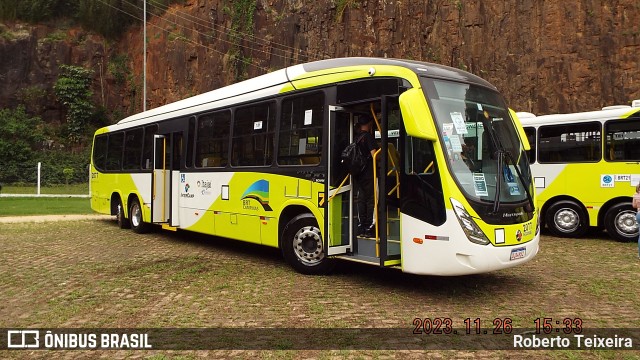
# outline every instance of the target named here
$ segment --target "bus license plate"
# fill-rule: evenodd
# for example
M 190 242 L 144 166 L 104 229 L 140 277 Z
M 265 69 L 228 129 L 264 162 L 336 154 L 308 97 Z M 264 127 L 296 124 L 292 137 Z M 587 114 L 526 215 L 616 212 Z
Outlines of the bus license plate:
M 515 260 L 524 258 L 526 254 L 526 248 L 524 247 L 520 248 L 517 248 L 512 250 L 510 256 L 510 260 Z

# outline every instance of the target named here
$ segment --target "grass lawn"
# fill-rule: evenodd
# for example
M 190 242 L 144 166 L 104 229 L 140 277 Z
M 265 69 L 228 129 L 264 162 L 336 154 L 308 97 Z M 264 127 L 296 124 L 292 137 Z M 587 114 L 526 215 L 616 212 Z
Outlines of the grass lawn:
M 41 194 L 83 194 L 89 194 L 89 183 L 81 183 L 83 184 L 56 185 L 41 187 Z M 2 184 L 1 194 L 37 194 L 37 188 L 35 184 L 31 185 L 8 185 Z
M 92 214 L 89 198 L 38 198 L 34 197 L 26 198 L 0 197 L 0 216 L 44 215 L 59 214 Z

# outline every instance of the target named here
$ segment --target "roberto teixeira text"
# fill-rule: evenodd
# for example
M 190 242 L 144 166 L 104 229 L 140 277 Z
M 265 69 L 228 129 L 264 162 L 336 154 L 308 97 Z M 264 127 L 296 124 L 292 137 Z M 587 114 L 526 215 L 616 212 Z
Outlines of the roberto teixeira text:
M 612 336 L 584 335 L 578 334 L 548 337 L 534 334 L 527 334 L 525 335 L 513 335 L 513 347 L 527 349 L 558 349 L 563 348 L 586 349 L 633 349 L 633 339 L 629 337 L 620 336 L 616 334 Z

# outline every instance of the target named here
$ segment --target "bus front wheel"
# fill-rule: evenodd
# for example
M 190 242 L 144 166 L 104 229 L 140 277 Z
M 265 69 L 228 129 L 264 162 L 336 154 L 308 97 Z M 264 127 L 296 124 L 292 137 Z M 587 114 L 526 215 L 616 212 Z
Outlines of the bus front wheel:
M 636 210 L 634 210 L 630 204 L 621 203 L 613 206 L 606 212 L 604 220 L 605 227 L 609 236 L 618 241 L 622 242 L 635 241 L 638 237 L 638 225 L 636 222 Z
M 149 231 L 149 224 L 143 221 L 142 209 L 139 201 L 136 197 L 130 201 L 129 216 L 130 224 L 133 231 L 137 233 L 145 233 Z
M 131 226 L 130 225 L 129 219 L 125 218 L 124 211 L 122 203 L 120 199 L 117 200 L 116 209 L 116 218 L 118 225 L 120 229 L 127 229 Z
M 572 201 L 564 200 L 565 201 L 560 201 L 552 205 L 547 209 L 545 219 L 546 224 L 552 234 L 561 237 L 579 237 L 585 234 L 588 229 L 587 214 L 580 205 Z
M 325 274 L 332 270 L 334 264 L 333 260 L 328 258 L 323 248 L 323 241 L 320 230 L 315 219 L 312 214 L 302 214 L 293 218 L 285 227 L 282 236 L 283 236 L 281 244 L 284 258 L 295 270 L 301 273 L 312 275 Z

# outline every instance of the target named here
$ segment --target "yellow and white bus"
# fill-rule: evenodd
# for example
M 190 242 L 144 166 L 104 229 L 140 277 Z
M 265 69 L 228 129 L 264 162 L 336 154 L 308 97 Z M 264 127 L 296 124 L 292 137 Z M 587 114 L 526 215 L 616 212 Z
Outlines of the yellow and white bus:
M 91 204 L 94 211 L 115 215 L 121 227 L 144 233 L 152 223 L 172 230 L 181 229 L 280 248 L 287 262 L 300 272 L 313 275 L 328 272 L 337 258 L 398 269 L 415 274 L 456 275 L 487 272 L 526 263 L 538 253 L 539 229 L 533 184 L 525 152 L 528 147 L 524 133 L 495 87 L 475 75 L 453 68 L 421 62 L 373 58 L 339 58 L 297 65 L 137 114 L 95 132 L 91 166 Z M 353 139 L 354 124 L 362 113 L 372 114 L 377 122 L 380 148 L 373 160 L 380 166 L 375 174 L 377 194 L 375 206 L 376 229 L 374 238 L 356 237 L 357 211 L 350 177 L 341 166 L 340 153 Z
M 638 239 L 638 228 L 635 218 L 636 210 L 631 207 L 631 199 L 640 178 L 640 100 L 635 100 L 632 106 L 610 106 L 597 111 L 537 116 L 530 113 L 517 113 L 532 147 L 528 154 L 537 194 L 537 208 L 541 209 L 541 217 L 551 233 L 557 236 L 580 237 L 591 227 L 605 228 L 610 236 L 619 241 L 630 241 Z

